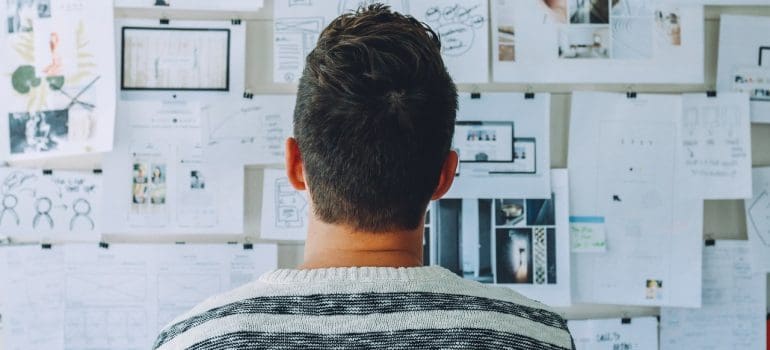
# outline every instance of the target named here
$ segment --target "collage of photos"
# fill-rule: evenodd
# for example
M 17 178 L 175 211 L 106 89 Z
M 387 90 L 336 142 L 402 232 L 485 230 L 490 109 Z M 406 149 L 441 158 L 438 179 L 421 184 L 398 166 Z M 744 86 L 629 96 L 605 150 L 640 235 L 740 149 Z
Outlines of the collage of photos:
M 680 12 L 676 7 L 671 8 L 649 1 L 627 0 L 538 0 L 537 11 L 542 12 L 543 24 L 555 25 L 558 35 L 558 57 L 564 59 L 615 59 L 648 60 L 653 58 L 656 46 L 669 48 L 682 46 Z M 518 8 L 509 0 L 507 4 L 501 4 L 497 23 L 498 60 L 502 62 L 516 62 L 516 34 L 522 30 L 517 30 L 513 12 Z
M 435 263 L 448 269 L 465 278 L 484 283 L 544 285 L 557 283 L 556 252 L 556 223 L 554 203 L 553 199 L 444 199 L 437 201 L 434 207 L 435 230 L 440 233 L 437 238 Z

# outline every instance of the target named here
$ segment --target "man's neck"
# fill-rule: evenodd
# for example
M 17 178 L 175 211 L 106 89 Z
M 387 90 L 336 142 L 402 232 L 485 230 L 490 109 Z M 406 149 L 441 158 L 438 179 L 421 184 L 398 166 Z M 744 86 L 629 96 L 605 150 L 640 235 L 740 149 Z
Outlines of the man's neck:
M 308 235 L 305 246 L 305 260 L 300 269 L 312 269 L 338 267 L 411 267 L 422 266 L 422 253 L 423 231 L 422 227 L 412 230 L 375 233 L 358 231 L 347 226 L 324 223 L 311 216 Z

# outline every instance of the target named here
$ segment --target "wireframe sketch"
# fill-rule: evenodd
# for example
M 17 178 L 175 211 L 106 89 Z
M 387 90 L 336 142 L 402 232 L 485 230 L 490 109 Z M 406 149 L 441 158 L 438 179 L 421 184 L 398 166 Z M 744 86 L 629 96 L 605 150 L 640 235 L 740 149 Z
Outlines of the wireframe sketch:
M 286 178 L 281 178 L 276 180 L 275 185 L 275 206 L 276 210 L 275 217 L 275 227 L 280 228 L 300 228 L 306 225 L 305 221 L 307 220 L 305 216 L 306 208 L 308 204 L 304 197 L 300 193 L 293 189 Z
M 274 63 L 276 72 L 282 74 L 282 82 L 293 82 L 298 79 L 304 66 L 304 59 L 312 50 L 315 47 L 317 39 L 321 31 L 326 24 L 323 17 L 308 17 L 306 18 L 282 18 L 274 20 Z
M 437 6 L 428 8 L 423 17 L 428 24 L 436 31 L 440 38 L 442 43 L 442 54 L 451 57 L 455 57 L 460 56 L 471 50 L 476 40 L 482 40 L 481 32 L 487 30 L 487 25 L 486 13 L 482 12 L 487 9 L 479 5 L 466 6 L 464 2 L 458 2 L 450 6 Z
M 42 233 L 69 234 L 77 235 L 82 238 L 97 234 L 98 227 L 92 203 L 97 199 L 101 192 L 101 180 L 99 175 L 86 172 L 59 171 L 48 174 L 37 170 L 1 169 L 0 176 L 2 183 L 0 190 L 0 231 L 12 235 L 26 235 Z

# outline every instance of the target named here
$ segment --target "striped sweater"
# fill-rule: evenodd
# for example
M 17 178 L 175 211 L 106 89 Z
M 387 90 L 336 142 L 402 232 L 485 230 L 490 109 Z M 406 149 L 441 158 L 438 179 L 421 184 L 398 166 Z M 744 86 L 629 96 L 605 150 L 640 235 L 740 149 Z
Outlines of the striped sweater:
M 277 270 L 261 276 L 257 281 L 222 295 L 211 298 L 175 320 L 162 331 L 156 340 L 155 349 L 163 350 L 176 349 L 290 349 L 301 348 L 324 349 L 541 349 L 546 350 L 575 349 L 564 320 L 541 304 L 526 298 L 507 288 L 488 286 L 463 279 L 440 267 L 417 267 L 413 268 L 338 268 L 307 270 Z

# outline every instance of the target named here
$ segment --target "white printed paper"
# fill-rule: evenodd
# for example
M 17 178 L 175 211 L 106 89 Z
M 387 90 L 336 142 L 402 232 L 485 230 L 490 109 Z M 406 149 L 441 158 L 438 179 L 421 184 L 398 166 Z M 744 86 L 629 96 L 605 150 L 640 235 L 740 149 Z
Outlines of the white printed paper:
M 587 303 L 696 307 L 700 305 L 700 271 L 703 210 L 703 201 L 691 198 L 676 189 L 682 186 L 677 180 L 681 167 L 677 159 L 677 119 L 681 114 L 681 97 L 672 95 L 641 95 L 629 99 L 625 94 L 577 92 L 572 97 L 572 121 L 569 140 L 570 208 L 572 216 L 604 217 L 605 223 L 607 252 L 599 254 L 572 254 L 574 300 Z
M 160 11 L 168 9 L 175 10 L 227 11 L 245 11 L 254 12 L 260 10 L 264 4 L 264 0 L 219 0 L 215 1 L 203 0 L 115 0 L 115 7 L 120 8 L 154 8 Z
M 748 235 L 748 240 L 752 246 L 753 254 L 755 257 L 755 268 L 760 271 L 770 272 L 770 168 L 755 168 L 753 171 L 753 198 L 745 200 L 746 219 Z
M 489 144 L 494 142 L 485 140 L 504 136 L 508 133 L 497 135 L 491 128 L 477 129 L 463 128 L 462 123 L 482 123 L 486 122 L 497 123 L 504 122 L 513 124 L 513 161 L 489 161 L 488 157 L 481 157 L 479 161 L 468 162 L 461 161 L 452 187 L 445 198 L 546 198 L 551 194 L 550 181 L 550 94 L 538 93 L 531 99 L 520 93 L 484 93 L 478 99 L 466 94 L 459 96 L 459 108 L 457 116 L 459 137 L 464 142 L 455 142 L 454 146 L 462 155 L 464 151 L 458 147 L 470 144 Z
M 770 18 L 761 16 L 750 16 L 722 15 L 720 21 L 719 55 L 718 60 L 717 87 L 719 91 L 735 91 L 748 93 L 751 100 L 751 121 L 761 123 L 770 123 L 770 42 L 767 38 L 767 34 L 770 29 Z
M 395 0 L 374 1 L 366 0 L 311 1 L 307 0 L 279 0 L 274 2 L 273 80 L 278 83 L 296 83 L 301 75 L 307 55 L 315 48 L 318 37 L 324 28 L 340 14 L 356 10 L 359 6 L 380 3 L 390 6 L 393 11 L 411 15 L 431 26 L 433 30 L 441 36 L 442 56 L 455 83 L 474 83 L 487 82 L 489 73 L 488 60 L 488 0 L 461 1 L 453 0 L 433 0 L 429 1 Z
M 703 83 L 703 53 L 704 43 L 703 6 L 687 6 L 631 0 L 610 1 L 580 1 L 492 0 L 492 44 L 493 78 L 494 82 L 541 83 Z
M 568 327 L 574 341 L 576 350 L 658 350 L 658 320 L 654 317 L 639 317 L 630 319 L 625 323 L 620 319 L 568 320 Z
M 257 95 L 250 99 L 226 99 L 214 102 L 204 108 L 203 142 L 207 160 L 218 161 L 247 165 L 260 164 L 283 164 L 285 155 L 285 143 L 287 138 L 293 135 L 293 129 L 292 122 L 296 96 L 292 95 Z
M 238 245 L 111 245 L 107 250 L 94 245 L 74 244 L 43 249 L 37 246 L 3 248 L 0 252 L 0 288 L 4 326 L 13 331 L 5 333 L 6 349 L 80 349 L 91 348 L 114 349 L 144 349 L 151 348 L 156 336 L 164 326 L 206 299 L 254 281 L 261 274 L 277 267 L 277 247 L 273 245 L 255 245 L 250 250 Z
M 0 168 L 0 233 L 22 240 L 45 240 L 98 241 L 100 236 L 103 186 L 102 175 L 93 172 L 79 171 L 49 171 L 15 168 Z
M 747 199 L 751 194 L 751 135 L 748 97 L 742 93 L 723 92 L 714 97 L 708 97 L 704 94 L 686 94 L 682 96 L 683 110 L 679 125 L 681 140 L 679 150 L 683 168 L 681 182 L 687 186 L 685 190 L 703 199 Z
M 0 347 L 5 350 L 48 349 L 64 349 L 64 313 L 65 299 L 63 287 L 65 283 L 64 272 L 64 255 L 62 249 L 41 249 L 41 245 L 29 245 L 27 246 L 3 247 L 0 251 L 0 307 L 3 325 L 3 336 L 0 340 Z
M 244 173 L 243 164 L 216 163 L 204 160 L 204 149 L 201 143 L 201 109 L 199 103 L 175 101 L 160 102 L 140 101 L 121 101 L 121 111 L 115 151 L 105 158 L 105 173 L 111 174 L 105 180 L 107 212 L 105 233 L 117 233 L 238 234 L 243 232 L 243 205 Z
M 466 278 L 485 283 L 494 283 L 507 286 L 528 297 L 552 306 L 570 306 L 570 283 L 568 209 L 567 171 L 563 169 L 552 170 L 553 195 L 545 197 L 518 197 L 510 198 L 498 197 L 475 199 L 443 199 L 434 203 L 429 214 L 435 234 L 429 241 L 436 242 L 435 257 L 432 262 L 444 267 Z
M 261 219 L 261 232 L 260 237 L 264 239 L 291 240 L 304 240 L 307 233 L 310 210 L 310 204 L 307 192 L 301 192 L 294 189 L 291 185 L 284 169 L 265 169 L 264 174 Z
M 0 140 L 0 158 L 12 161 L 110 151 L 112 147 L 115 109 L 115 97 L 113 88 L 116 80 L 112 26 L 113 10 L 111 2 L 96 0 L 9 0 L 0 9 L 0 16 L 7 24 L 0 32 L 0 43 L 3 43 L 0 58 L 0 70 L 3 82 L 0 86 Z
M 122 100 L 150 99 L 173 99 L 202 101 L 218 101 L 222 99 L 240 97 L 245 91 L 246 22 L 222 21 L 198 21 L 172 20 L 167 24 L 160 25 L 157 20 L 141 19 L 122 19 L 115 22 L 115 37 L 118 47 L 115 53 L 122 79 L 117 86 Z
M 745 349 L 761 350 L 766 349 L 766 276 L 764 272 L 758 272 L 752 264 L 750 243 L 745 241 L 727 241 L 719 240 L 712 246 L 703 247 L 703 295 L 701 308 L 693 309 L 665 307 L 661 309 L 661 325 L 660 344 L 662 350 L 687 349 Z

